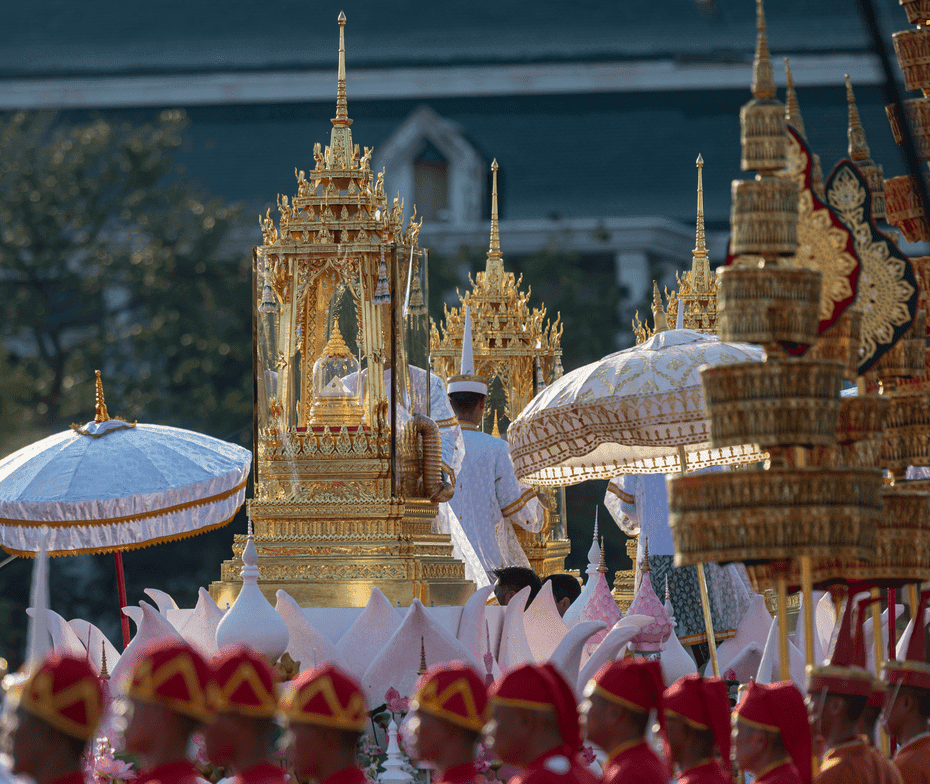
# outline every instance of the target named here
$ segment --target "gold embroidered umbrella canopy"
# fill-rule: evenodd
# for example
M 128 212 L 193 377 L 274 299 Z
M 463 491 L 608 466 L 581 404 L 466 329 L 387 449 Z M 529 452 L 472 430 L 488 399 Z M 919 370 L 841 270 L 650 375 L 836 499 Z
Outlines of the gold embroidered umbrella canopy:
M 125 606 L 125 589 L 122 578 L 121 551 L 192 536 L 228 524 L 243 504 L 252 453 L 245 448 L 187 430 L 150 424 L 132 424 L 108 416 L 98 371 L 97 376 L 97 408 L 94 422 L 45 438 L 0 460 L 0 547 L 14 555 L 32 556 L 40 550 L 43 528 L 48 528 L 47 552 L 52 556 L 112 552 L 116 554 L 121 606 Z M 124 618 L 124 642 L 128 634 L 128 619 Z

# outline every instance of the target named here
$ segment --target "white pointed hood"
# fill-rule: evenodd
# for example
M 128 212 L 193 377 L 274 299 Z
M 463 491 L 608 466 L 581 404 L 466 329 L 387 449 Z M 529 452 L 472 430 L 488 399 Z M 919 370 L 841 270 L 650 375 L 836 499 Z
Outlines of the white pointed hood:
M 447 389 L 448 393 L 461 392 L 472 392 L 484 395 L 488 395 L 488 386 L 486 380 L 476 375 L 473 353 L 473 344 L 470 306 L 466 305 L 465 310 L 462 344 L 462 350 L 459 374 L 451 377 L 448 382 Z

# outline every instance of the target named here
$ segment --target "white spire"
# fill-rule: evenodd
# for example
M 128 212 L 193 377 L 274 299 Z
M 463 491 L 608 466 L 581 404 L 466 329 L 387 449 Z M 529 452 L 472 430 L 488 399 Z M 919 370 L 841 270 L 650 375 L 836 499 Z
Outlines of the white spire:
M 382 771 L 377 780 L 383 784 L 407 784 L 413 781 L 412 775 L 406 770 L 398 740 L 398 729 L 392 713 L 392 717 L 387 730 L 388 744 L 386 751 L 386 758 L 382 765 Z
M 462 375 L 475 375 L 475 368 L 473 356 L 473 347 L 472 326 L 470 312 L 470 306 L 466 305 L 463 331 L 462 348 L 459 373 Z
M 765 645 L 755 680 L 759 684 L 768 684 L 772 683 L 775 661 L 776 649 L 779 644 L 778 618 L 776 616 L 770 626 Z
M 476 375 L 473 351 L 472 325 L 469 305 L 464 306 L 464 321 L 462 341 L 462 348 L 459 374 L 451 377 L 446 389 L 450 393 L 459 392 L 473 392 L 484 395 L 488 395 L 488 387 L 485 380 Z
M 276 662 L 288 647 L 289 633 L 286 623 L 264 595 L 258 585 L 260 572 L 257 566 L 258 556 L 253 537 L 252 524 L 249 519 L 247 542 L 242 555 L 243 568 L 240 573 L 243 585 L 233 605 L 216 627 L 216 643 L 218 648 L 234 645 L 243 645 L 265 656 L 272 662 Z
M 668 575 L 666 573 L 665 580 L 665 595 L 664 608 L 671 618 L 675 617 L 674 616 L 674 609 L 671 601 Z
M 593 538 L 591 547 L 588 552 L 588 566 L 586 571 L 588 575 L 597 576 L 597 567 L 600 561 L 600 549 L 598 537 L 598 509 L 596 506 L 595 513 L 595 520 Z

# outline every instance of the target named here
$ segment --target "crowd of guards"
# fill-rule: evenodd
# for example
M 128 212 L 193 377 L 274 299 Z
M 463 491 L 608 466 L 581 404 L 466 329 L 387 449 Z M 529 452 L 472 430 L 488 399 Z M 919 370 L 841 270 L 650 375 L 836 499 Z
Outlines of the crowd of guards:
M 821 682 L 805 699 L 794 683 L 748 684 L 734 708 L 725 681 L 691 674 L 665 689 L 659 661 L 625 657 L 605 664 L 586 686 L 580 703 L 573 689 L 553 664 L 520 664 L 490 684 L 466 663 L 436 665 L 420 677 L 404 729 L 412 756 L 432 770 L 437 784 L 488 784 L 487 768 L 476 763 L 480 751 L 494 760 L 496 777 L 514 784 L 607 784 L 726 783 L 740 779 L 765 784 L 827 782 L 892 784 L 930 782 L 930 685 L 908 678 L 906 667 L 886 692 L 872 683 L 865 695 L 859 679 L 843 688 L 841 667 L 825 693 Z M 359 744 L 373 726 L 363 689 L 354 678 L 332 665 L 318 666 L 281 685 L 267 660 L 242 647 L 225 650 L 210 663 L 186 642 L 155 643 L 139 656 L 119 708 L 125 752 L 141 762 L 135 784 L 203 784 L 200 771 L 189 756 L 192 734 L 202 730 L 208 759 L 237 784 L 276 784 L 314 782 L 321 784 L 365 784 L 370 781 L 358 763 Z M 10 748 L 13 774 L 30 778 L 37 784 L 86 784 L 83 761 L 97 730 L 105 705 L 103 685 L 87 660 L 54 653 L 47 656 L 15 689 Z M 893 762 L 883 757 L 868 737 L 881 711 L 879 696 L 885 701 L 884 721 L 905 740 Z M 585 741 L 603 752 L 596 763 L 585 752 Z M 282 722 L 286 728 L 286 755 L 278 754 Z M 824 745 L 816 754 L 813 740 Z

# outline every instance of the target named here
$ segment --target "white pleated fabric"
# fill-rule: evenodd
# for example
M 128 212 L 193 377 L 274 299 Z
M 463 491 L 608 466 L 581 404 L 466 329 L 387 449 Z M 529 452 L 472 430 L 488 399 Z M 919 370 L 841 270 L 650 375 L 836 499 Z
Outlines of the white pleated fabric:
M 633 473 L 671 473 L 680 471 L 677 447 L 685 447 L 689 469 L 764 459 L 753 445 L 719 449 L 710 448 L 700 367 L 763 360 L 764 350 L 758 345 L 720 342 L 716 336 L 685 329 L 662 331 L 643 343 L 567 373 L 538 394 L 509 426 L 507 434 L 517 475 L 524 482 L 552 485 L 568 485 L 587 480 Z
M 488 572 L 506 566 L 530 566 L 514 530 L 515 524 L 533 533 L 540 531 L 544 523 L 544 512 L 537 499 L 535 490 L 519 482 L 516 477 L 506 441 L 479 431 L 472 425 L 466 423 L 463 427 L 465 447 L 465 459 L 457 476 L 455 493 L 449 504 L 458 519 L 482 566 Z
M 130 549 L 188 536 L 229 523 L 243 503 L 251 458 L 250 450 L 199 433 L 171 427 L 143 424 L 130 426 L 120 420 L 111 420 L 56 434 L 20 450 L 0 461 L 0 546 L 12 553 L 31 556 L 38 550 L 42 525 L 50 527 L 49 554 L 60 555 Z

